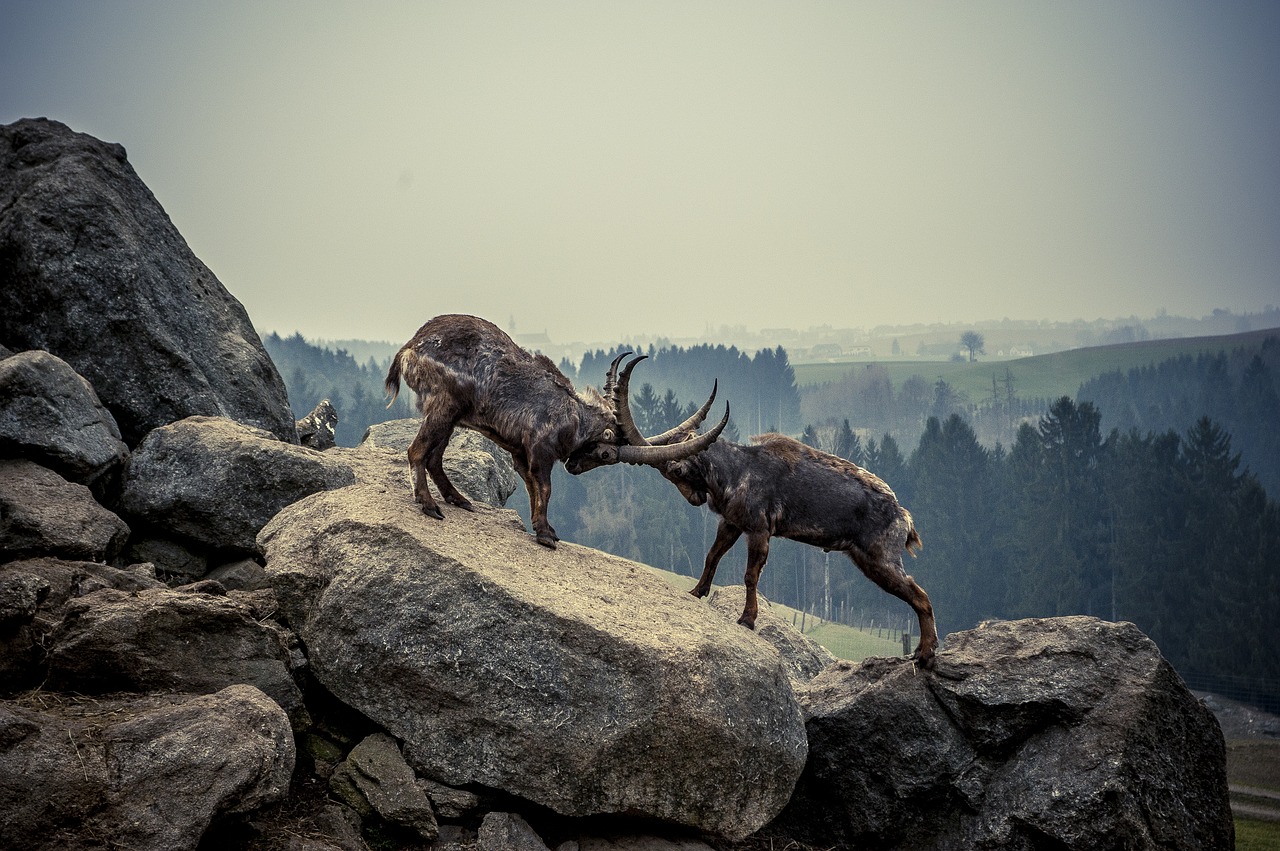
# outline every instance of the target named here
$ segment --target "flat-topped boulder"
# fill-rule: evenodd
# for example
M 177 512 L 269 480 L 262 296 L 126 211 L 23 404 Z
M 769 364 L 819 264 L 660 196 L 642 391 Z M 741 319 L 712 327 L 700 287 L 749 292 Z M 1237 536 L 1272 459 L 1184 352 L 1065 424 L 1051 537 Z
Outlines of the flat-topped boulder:
M 772 647 L 633 562 L 564 542 L 555 552 L 536 545 L 513 512 L 478 506 L 473 514 L 446 505 L 444 522 L 423 516 L 408 490 L 360 485 L 310 496 L 280 512 L 258 537 L 283 615 L 304 640 L 313 674 L 329 691 L 403 741 L 404 757 L 419 774 L 455 787 L 496 788 L 573 817 L 627 812 L 732 837 L 744 837 L 770 820 L 785 805 L 807 752 L 802 719 L 783 661 Z
M 14 851 L 116 847 L 147 849 L 195 849 L 214 818 L 253 812 L 286 797 L 296 755 L 288 720 L 281 708 L 253 686 L 235 685 L 205 697 L 180 694 L 122 696 L 89 699 L 50 694 L 23 701 L 0 701 L 0 847 Z

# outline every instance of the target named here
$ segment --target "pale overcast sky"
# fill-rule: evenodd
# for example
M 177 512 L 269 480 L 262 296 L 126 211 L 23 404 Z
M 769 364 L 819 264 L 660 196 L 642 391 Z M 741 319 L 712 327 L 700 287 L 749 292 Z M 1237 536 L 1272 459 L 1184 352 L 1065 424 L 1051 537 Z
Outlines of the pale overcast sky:
M 652 334 L 682 337 L 718 325 L 867 327 L 915 322 L 1206 314 L 1216 307 L 1245 312 L 1280 303 L 1280 3 L 1099 0 L 979 2 L 379 2 L 0 2 L 0 123 L 41 115 L 126 147 L 131 161 L 196 253 L 247 308 L 259 332 L 402 341 L 435 313 L 471 312 L 564 342 Z

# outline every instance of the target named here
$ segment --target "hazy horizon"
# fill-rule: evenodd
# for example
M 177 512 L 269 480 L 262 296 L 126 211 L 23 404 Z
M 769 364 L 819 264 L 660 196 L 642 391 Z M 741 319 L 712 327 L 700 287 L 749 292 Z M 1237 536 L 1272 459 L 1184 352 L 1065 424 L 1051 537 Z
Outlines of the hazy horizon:
M 197 254 L 246 308 L 259 332 L 323 339 L 404 340 L 432 314 L 464 311 L 566 342 L 642 336 L 695 337 L 708 328 L 852 328 L 997 319 L 1059 320 L 1257 312 L 1280 301 L 1280 10 L 1271 3 L 725 3 L 421 3 L 358 7 L 339 4 L 112 2 L 25 3 L 0 0 L 0 124 L 42 115 L 125 147 L 134 166 Z

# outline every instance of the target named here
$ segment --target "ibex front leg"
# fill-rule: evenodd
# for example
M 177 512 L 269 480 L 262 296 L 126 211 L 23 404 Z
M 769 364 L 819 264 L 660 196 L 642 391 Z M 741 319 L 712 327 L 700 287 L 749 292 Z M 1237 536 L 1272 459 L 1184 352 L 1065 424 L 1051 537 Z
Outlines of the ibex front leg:
M 730 550 L 741 534 L 740 530 L 721 519 L 717 531 L 716 537 L 706 557 L 703 572 L 698 582 L 690 593 L 699 598 L 706 597 L 710 592 L 719 561 Z
M 542 545 L 554 550 L 559 539 L 548 519 L 548 508 L 552 484 L 551 479 L 552 469 L 556 459 L 554 455 L 535 446 L 529 454 L 529 465 L 526 480 L 529 489 L 530 503 L 530 516 L 537 542 Z

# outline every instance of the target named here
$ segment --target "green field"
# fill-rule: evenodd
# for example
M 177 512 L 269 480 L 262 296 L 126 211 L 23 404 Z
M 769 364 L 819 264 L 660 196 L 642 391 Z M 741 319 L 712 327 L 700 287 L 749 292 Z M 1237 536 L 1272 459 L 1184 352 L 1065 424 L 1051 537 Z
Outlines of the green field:
M 864 630 L 822 620 L 781 604 L 761 599 L 762 611 L 766 604 L 770 613 L 793 624 L 797 629 L 803 628 L 804 634 L 839 658 L 851 661 L 860 661 L 865 658 L 902 655 L 900 632 L 888 630 Z M 653 571 L 680 590 L 687 590 L 694 585 L 694 578 L 648 566 Z
M 1235 846 L 1236 851 L 1280 851 L 1280 824 L 1260 820 L 1235 818 L 1236 841 Z
M 1022 399 L 1074 397 L 1082 383 L 1099 375 L 1116 370 L 1123 372 L 1181 356 L 1232 350 L 1239 347 L 1260 345 L 1267 336 L 1280 336 L 1280 328 L 1234 335 L 1148 341 L 1119 345 L 1077 349 L 1023 358 L 966 362 L 906 360 L 889 360 L 800 364 L 793 364 L 797 385 L 802 387 L 835 381 L 851 371 L 873 365 L 885 368 L 896 388 L 913 375 L 919 375 L 932 384 L 940 378 L 974 402 L 990 395 L 993 375 L 1002 382 L 1007 369 L 1013 377 L 1014 391 Z

